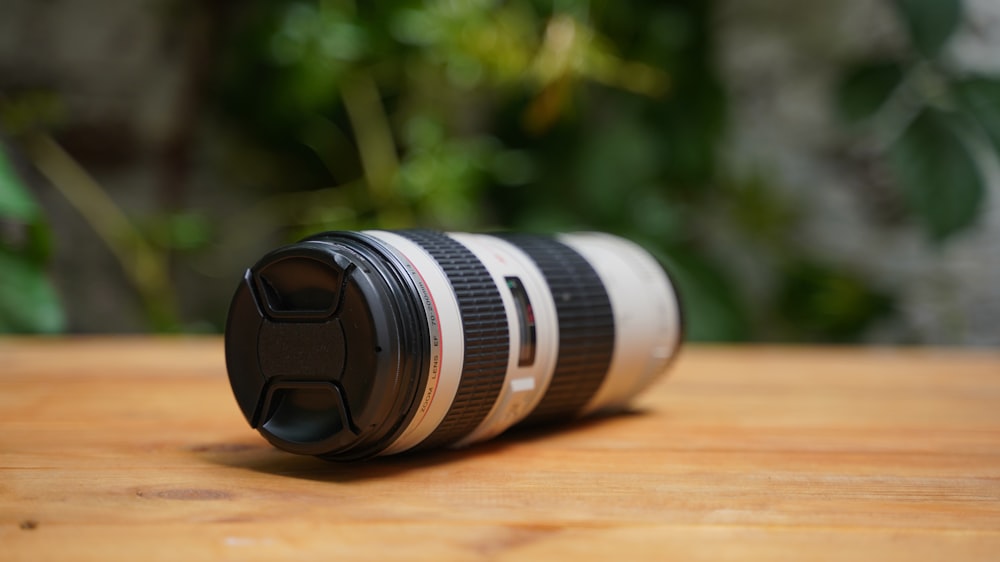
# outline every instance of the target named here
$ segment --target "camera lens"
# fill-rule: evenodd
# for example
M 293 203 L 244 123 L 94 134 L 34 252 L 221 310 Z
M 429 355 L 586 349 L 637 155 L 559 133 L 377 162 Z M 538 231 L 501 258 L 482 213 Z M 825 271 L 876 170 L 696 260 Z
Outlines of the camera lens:
M 627 401 L 665 371 L 680 345 L 681 321 L 676 297 L 667 275 L 650 255 L 631 242 L 607 234 L 583 233 L 555 235 L 446 233 L 417 231 L 325 232 L 269 253 L 246 272 L 231 302 L 225 336 L 226 366 L 236 399 L 248 423 L 279 449 L 336 460 L 354 460 L 411 450 L 464 445 L 490 438 L 514 425 L 560 421 L 592 412 L 625 407 Z

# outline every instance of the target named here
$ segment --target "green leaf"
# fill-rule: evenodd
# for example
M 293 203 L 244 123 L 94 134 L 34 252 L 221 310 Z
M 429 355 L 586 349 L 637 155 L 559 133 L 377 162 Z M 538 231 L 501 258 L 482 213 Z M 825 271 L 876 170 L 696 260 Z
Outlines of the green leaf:
M 0 251 L 9 251 L 30 262 L 41 263 L 47 259 L 50 245 L 50 232 L 41 214 L 40 208 L 25 185 L 17 175 L 1 149 L 0 151 L 0 225 L 5 227 L 0 233 Z M 0 276 L 0 290 L 2 290 L 3 278 Z
M 64 327 L 63 313 L 55 291 L 45 274 L 42 264 L 47 256 L 49 232 L 40 214 L 40 209 L 20 179 L 14 172 L 4 153 L 0 149 L 0 223 L 13 220 L 12 228 L 6 229 L 7 236 L 0 238 L 0 333 L 41 333 L 61 331 Z
M 971 224 L 980 212 L 984 193 L 983 181 L 971 155 L 950 124 L 950 115 L 939 110 L 925 109 L 910 125 L 890 150 L 890 165 L 901 184 L 911 210 L 921 222 L 932 240 L 940 242 Z
M 836 90 L 837 109 L 841 117 L 848 122 L 856 122 L 870 117 L 878 111 L 902 81 L 904 74 L 902 66 L 896 61 L 865 62 L 849 69 L 842 78 Z
M 1000 153 L 1000 79 L 977 76 L 957 81 L 952 86 L 960 107 L 969 117 L 980 125 L 991 141 L 996 151 Z
M 25 222 L 35 221 L 39 214 L 37 206 L 19 177 L 15 173 L 2 150 L 0 150 L 0 219 L 7 218 L 14 219 Z
M 896 6 L 908 29 L 912 44 L 921 54 L 927 57 L 935 57 L 955 30 L 962 17 L 962 7 L 961 0 L 896 0 Z
M 37 263 L 0 251 L 0 328 L 0 333 L 47 333 L 58 332 L 64 329 L 65 320 L 56 292 L 46 276 L 42 266 Z

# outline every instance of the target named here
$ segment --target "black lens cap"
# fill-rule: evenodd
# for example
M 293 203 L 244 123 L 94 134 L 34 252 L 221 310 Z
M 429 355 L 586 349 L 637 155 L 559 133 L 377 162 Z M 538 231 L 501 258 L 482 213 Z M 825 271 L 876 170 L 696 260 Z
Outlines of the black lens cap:
M 225 340 L 227 371 L 237 401 L 246 419 L 273 444 L 288 451 L 346 460 L 372 456 L 389 445 L 405 426 L 426 372 L 426 324 L 411 281 L 391 255 L 363 235 L 328 233 L 321 239 L 311 239 L 272 251 L 247 271 L 233 298 L 227 322 Z

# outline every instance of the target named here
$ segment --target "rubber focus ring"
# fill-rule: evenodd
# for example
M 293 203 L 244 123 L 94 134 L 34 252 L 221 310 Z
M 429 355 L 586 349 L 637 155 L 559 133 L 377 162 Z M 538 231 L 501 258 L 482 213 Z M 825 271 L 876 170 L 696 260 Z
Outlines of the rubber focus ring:
M 597 392 L 607 375 L 614 350 L 615 328 L 613 313 L 609 297 L 602 281 L 587 260 L 572 248 L 550 237 L 545 236 L 512 234 L 501 237 L 525 252 L 542 271 L 555 303 L 559 329 L 559 346 L 557 360 L 552 379 L 540 403 L 522 423 L 531 424 L 565 420 L 578 413 Z
M 410 230 L 396 232 L 422 247 L 441 267 L 453 289 L 461 315 L 464 338 L 464 357 L 460 383 L 451 406 L 442 421 L 432 433 L 416 446 L 415 450 L 428 449 L 454 443 L 476 429 L 492 409 L 505 381 L 510 349 L 510 341 L 508 321 L 502 299 L 496 284 L 483 264 L 468 248 L 444 234 L 432 231 Z

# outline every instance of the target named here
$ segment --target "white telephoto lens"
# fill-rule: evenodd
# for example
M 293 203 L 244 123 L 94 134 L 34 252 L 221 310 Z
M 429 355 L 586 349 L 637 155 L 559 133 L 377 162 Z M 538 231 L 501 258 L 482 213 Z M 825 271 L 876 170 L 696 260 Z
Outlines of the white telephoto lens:
M 682 341 L 682 321 L 675 289 L 665 271 L 646 250 L 622 238 L 602 233 L 575 233 L 552 236 L 524 234 L 481 234 L 375 230 L 323 233 L 269 253 L 247 271 L 234 296 L 226 328 L 227 369 L 236 399 L 251 426 L 280 449 L 335 460 L 351 460 L 444 446 L 459 447 L 491 438 L 516 425 L 560 421 L 595 412 L 626 408 L 629 400 L 666 372 Z

